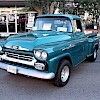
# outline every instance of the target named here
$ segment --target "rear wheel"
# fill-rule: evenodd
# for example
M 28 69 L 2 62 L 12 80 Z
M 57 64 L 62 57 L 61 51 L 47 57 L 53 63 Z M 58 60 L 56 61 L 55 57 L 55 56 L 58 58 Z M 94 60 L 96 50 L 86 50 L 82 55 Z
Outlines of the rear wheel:
M 95 48 L 92 55 L 89 57 L 89 61 L 94 62 L 96 60 L 97 56 L 97 49 Z
M 55 85 L 61 87 L 65 86 L 67 83 L 69 79 L 70 75 L 70 67 L 71 65 L 69 61 L 68 60 L 65 60 L 61 61 L 61 62 L 58 69 L 54 82 Z

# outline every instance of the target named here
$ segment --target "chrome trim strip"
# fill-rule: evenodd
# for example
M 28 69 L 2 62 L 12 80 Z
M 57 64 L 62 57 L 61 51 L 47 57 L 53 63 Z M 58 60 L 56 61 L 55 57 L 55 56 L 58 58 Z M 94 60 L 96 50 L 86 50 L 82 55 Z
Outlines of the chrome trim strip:
M 70 46 L 62 49 L 62 51 L 64 51 L 71 48 L 75 47 L 75 45 L 70 45 Z
M 2 59 L 9 61 L 15 62 L 28 65 L 34 66 L 34 65 L 36 61 L 36 60 L 33 56 L 33 60 L 31 61 L 20 60 L 15 58 L 7 57 L 5 54 L 1 56 L 1 60 Z
M 15 48 L 18 46 L 6 46 L 6 48 L 17 50 L 22 50 L 29 51 L 29 49 L 24 48 L 23 49 L 20 45 L 19 48 Z
M 20 66 L 15 66 L 11 65 L 12 67 L 16 67 L 17 69 L 17 73 L 25 75 L 34 77 L 44 79 L 52 79 L 56 76 L 55 75 L 54 73 L 47 73 L 45 72 L 32 69 L 28 69 L 19 67 Z M 7 70 L 7 68 L 8 64 L 3 64 L 5 63 L 0 62 L 0 68 L 6 70 Z

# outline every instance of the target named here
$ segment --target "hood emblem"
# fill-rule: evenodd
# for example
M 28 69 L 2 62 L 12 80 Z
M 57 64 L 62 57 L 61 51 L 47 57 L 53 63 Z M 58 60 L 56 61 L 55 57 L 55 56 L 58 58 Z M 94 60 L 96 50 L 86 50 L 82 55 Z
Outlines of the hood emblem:
M 16 50 L 22 50 L 29 51 L 29 49 L 25 48 L 20 47 L 22 46 L 15 46 L 11 45 L 13 46 L 5 46 L 8 48 Z
M 20 47 L 18 46 L 13 46 L 13 44 L 10 48 L 12 49 L 19 50 Z

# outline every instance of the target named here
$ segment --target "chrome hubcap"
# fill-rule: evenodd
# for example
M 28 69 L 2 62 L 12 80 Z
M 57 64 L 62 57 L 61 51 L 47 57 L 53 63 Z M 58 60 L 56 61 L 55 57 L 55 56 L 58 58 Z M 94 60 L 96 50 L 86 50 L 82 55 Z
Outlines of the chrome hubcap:
M 61 80 L 62 82 L 66 82 L 67 78 L 68 80 L 69 74 L 69 67 L 68 66 L 64 66 L 61 72 Z
M 97 54 L 96 49 L 94 52 L 94 58 L 96 58 Z

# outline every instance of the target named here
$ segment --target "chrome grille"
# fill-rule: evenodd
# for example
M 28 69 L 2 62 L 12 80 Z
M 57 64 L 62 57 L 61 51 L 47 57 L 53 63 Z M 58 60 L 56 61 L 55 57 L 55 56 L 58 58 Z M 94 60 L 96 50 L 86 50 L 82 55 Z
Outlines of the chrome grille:
M 28 56 L 20 54 L 13 53 L 9 52 L 5 52 L 5 55 L 9 57 L 18 59 L 22 60 L 31 61 L 33 60 L 33 57 L 32 56 Z

